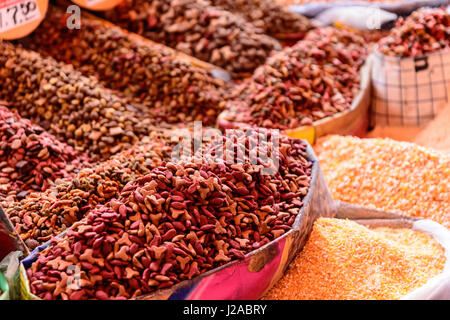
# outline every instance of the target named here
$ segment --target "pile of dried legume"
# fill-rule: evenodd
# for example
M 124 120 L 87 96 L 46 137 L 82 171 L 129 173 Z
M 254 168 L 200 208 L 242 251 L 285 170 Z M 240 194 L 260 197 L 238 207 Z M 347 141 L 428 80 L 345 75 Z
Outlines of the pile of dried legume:
M 320 218 L 316 221 L 309 239 L 304 248 L 295 259 L 282 279 L 265 295 L 264 299 L 272 300 L 324 300 L 399 299 L 419 287 L 425 284 L 428 280 L 442 272 L 446 261 L 442 247 L 431 237 L 423 233 L 409 229 L 376 228 L 371 230 L 350 220 Z
M 388 139 L 362 139 L 354 137 L 330 136 L 318 143 L 315 148 L 329 188 L 334 199 L 411 216 L 428 218 L 436 221 L 450 228 L 450 154 L 405 142 L 398 142 Z
M 379 51 L 386 55 L 403 57 L 408 56 L 420 56 L 428 53 L 446 49 L 450 49 L 450 14 L 446 13 L 445 8 L 423 8 L 414 12 L 409 16 L 405 18 L 399 18 L 395 26 L 387 37 L 383 38 L 379 41 Z
M 165 135 L 155 131 L 149 141 L 145 140 L 140 144 L 133 147 L 114 156 L 109 160 L 99 164 L 92 168 L 84 168 L 70 181 L 61 181 L 42 193 L 32 193 L 20 202 L 11 203 L 5 210 L 17 231 L 28 247 L 32 249 L 60 233 L 85 216 L 87 212 L 99 204 L 104 204 L 113 198 L 118 197 L 121 191 L 126 184 L 149 173 L 151 169 L 158 166 L 164 161 L 169 159 L 171 149 L 169 140 Z
M 105 206 L 98 206 L 63 236 L 53 240 L 50 247 L 38 254 L 37 259 L 27 272 L 32 292 L 43 299 L 124 299 L 143 295 L 193 277 L 233 260 L 244 258 L 245 254 L 279 237 L 289 230 L 303 205 L 302 201 L 309 188 L 312 163 L 307 160 L 305 144 L 301 140 L 280 136 L 279 170 L 273 175 L 262 175 L 261 170 L 266 166 L 251 164 L 249 156 L 267 145 L 256 146 L 251 143 L 263 132 L 259 131 L 236 139 L 224 137 L 220 143 L 212 143 L 207 149 L 211 153 L 221 144 L 245 148 L 244 163 L 237 163 L 225 157 L 223 163 L 206 163 L 186 161 L 168 162 L 152 170 L 150 174 L 140 178 L 123 188 L 120 196 Z M 68 272 L 67 267 L 75 265 L 81 269 L 81 289 L 75 290 L 67 285 Z M 273 146 L 269 140 L 267 149 L 269 158 L 273 150 Z
M 82 165 L 88 166 L 88 157 L 75 151 L 72 147 L 65 144 L 59 141 L 52 135 L 45 132 L 43 128 L 33 124 L 29 120 L 21 118 L 18 114 L 10 111 L 5 107 L 0 106 L 0 202 L 4 205 L 8 202 L 18 198 L 20 199 L 26 196 L 30 190 L 40 191 L 44 191 L 58 179 L 63 178 L 70 178 L 79 171 Z
M 307 31 L 313 27 L 307 18 L 299 14 L 296 14 L 277 4 L 272 0 L 209 0 L 213 5 L 237 14 L 243 15 L 245 19 L 263 32 L 276 38 L 279 37 L 285 38 L 286 36 L 298 39 L 303 38 Z
M 121 26 L 155 41 L 160 42 L 188 54 L 221 67 L 233 73 L 251 72 L 265 61 L 271 51 L 281 49 L 280 44 L 274 39 L 264 34 L 240 16 L 212 6 L 208 1 L 199 0 L 195 1 L 189 0 L 154 0 L 150 2 L 143 0 L 125 0 L 114 9 L 105 13 L 104 17 Z
M 269 128 L 288 129 L 311 124 L 315 121 L 330 116 L 348 109 L 360 88 L 360 79 L 359 70 L 365 60 L 367 53 L 364 40 L 359 36 L 348 31 L 329 27 L 313 30 L 307 34 L 306 38 L 293 46 L 285 49 L 269 58 L 266 63 L 257 69 L 252 76 L 234 89 L 232 93 L 232 99 L 227 106 L 228 110 L 222 115 L 224 120 L 236 123 L 242 123 Z
M 0 42 L 0 98 L 8 102 L 7 107 L 18 111 L 21 116 L 29 119 L 39 125 L 62 141 L 72 146 L 78 151 L 87 152 L 92 160 L 105 160 L 111 155 L 130 147 L 141 138 L 149 134 L 150 124 L 154 121 L 135 105 L 131 106 L 112 92 L 99 84 L 97 79 L 83 76 L 69 65 L 58 63 L 53 58 L 44 58 L 36 52 L 23 49 L 6 42 Z
M 152 46 L 137 40 L 118 28 L 113 28 L 91 18 L 83 17 L 81 21 L 83 27 L 79 30 L 68 30 L 65 21 L 67 17 L 61 10 L 53 9 L 50 14 L 26 43 L 27 46 L 44 54 L 71 64 L 86 76 L 97 76 L 103 85 L 123 93 L 125 97 L 129 99 L 131 104 L 143 104 L 157 121 L 170 123 L 179 122 L 203 121 L 207 125 L 215 124 L 217 116 L 222 110 L 224 102 L 223 91 L 224 82 L 214 78 L 205 70 L 191 65 L 178 59 L 173 52 L 169 51 L 161 46 Z

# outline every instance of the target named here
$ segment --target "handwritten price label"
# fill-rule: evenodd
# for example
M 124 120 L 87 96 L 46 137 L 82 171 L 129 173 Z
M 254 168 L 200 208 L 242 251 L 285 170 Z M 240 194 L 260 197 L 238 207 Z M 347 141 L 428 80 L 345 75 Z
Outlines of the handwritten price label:
M 87 9 L 99 11 L 103 11 L 112 9 L 113 8 L 121 2 L 124 0 L 73 0 L 71 1 L 78 5 Z
M 48 0 L 7 0 L 0 3 L 0 39 L 16 39 L 24 36 L 32 32 L 39 24 L 45 15 L 48 4 Z
M 8 7 L 0 8 L 0 33 L 17 27 L 29 22 L 37 20 L 41 18 L 41 15 L 37 5 L 36 0 L 27 0 L 13 5 Z

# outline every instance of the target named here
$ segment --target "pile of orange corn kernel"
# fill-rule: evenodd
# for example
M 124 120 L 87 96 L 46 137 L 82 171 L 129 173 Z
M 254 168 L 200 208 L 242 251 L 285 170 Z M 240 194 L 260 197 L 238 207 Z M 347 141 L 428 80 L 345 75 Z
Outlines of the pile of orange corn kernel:
M 450 154 L 410 143 L 378 138 L 372 139 L 363 139 L 346 136 L 329 136 L 318 143 L 315 148 L 326 181 L 334 199 L 360 205 L 411 216 L 431 219 L 445 226 L 450 229 Z
M 424 284 L 430 279 L 443 271 L 445 263 L 444 251 L 441 246 L 426 234 L 408 229 L 377 228 L 372 230 L 353 221 L 340 219 L 320 218 L 316 222 L 307 244 L 292 263 L 284 276 L 262 299 L 269 300 L 326 300 L 399 299 Z

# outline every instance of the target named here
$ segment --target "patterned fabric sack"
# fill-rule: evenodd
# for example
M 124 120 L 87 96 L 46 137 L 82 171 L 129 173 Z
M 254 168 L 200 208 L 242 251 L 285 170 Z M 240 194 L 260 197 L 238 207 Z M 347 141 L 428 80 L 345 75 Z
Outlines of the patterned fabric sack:
M 372 57 L 373 61 L 371 78 L 373 91 L 372 95 L 371 118 L 371 125 L 402 126 L 422 126 L 434 118 L 449 100 L 450 94 L 450 50 L 432 53 L 421 57 L 411 57 L 401 58 L 382 55 L 375 47 Z

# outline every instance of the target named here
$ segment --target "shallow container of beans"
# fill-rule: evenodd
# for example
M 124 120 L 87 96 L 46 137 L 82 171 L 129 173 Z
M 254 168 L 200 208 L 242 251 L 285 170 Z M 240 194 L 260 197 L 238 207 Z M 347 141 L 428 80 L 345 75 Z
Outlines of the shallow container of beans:
M 233 260 L 219 267 L 200 274 L 190 280 L 185 280 L 167 288 L 157 290 L 147 295 L 135 297 L 139 300 L 208 300 L 212 299 L 227 300 L 259 299 L 268 288 L 278 281 L 292 260 L 305 244 L 315 220 L 319 217 L 333 217 L 335 213 L 335 206 L 325 182 L 317 159 L 311 147 L 308 144 L 307 153 L 308 160 L 312 162 L 311 182 L 308 192 L 303 200 L 303 206 L 296 217 L 291 229 L 281 236 L 261 247 L 246 254 L 243 259 Z M 31 293 L 26 271 L 37 258 L 36 254 L 46 248 L 50 243 L 46 243 L 33 251 L 27 258 L 22 261 L 20 268 L 20 282 L 15 284 L 21 292 L 22 299 L 40 299 Z
M 371 98 L 371 82 L 370 75 L 372 63 L 369 58 L 360 71 L 361 78 L 360 85 L 360 91 L 355 97 L 350 107 L 346 110 L 325 118 L 313 122 L 312 125 L 305 125 L 297 128 L 284 130 L 284 133 L 290 137 L 295 138 L 305 139 L 313 146 L 318 138 L 331 134 L 352 135 L 361 137 L 365 136 L 368 129 L 369 122 L 368 117 L 369 109 Z M 219 115 L 217 123 L 222 130 L 238 128 L 244 128 L 249 127 L 249 124 L 238 122 L 232 122 L 226 119 L 232 118 L 231 114 L 233 110 L 225 110 Z

